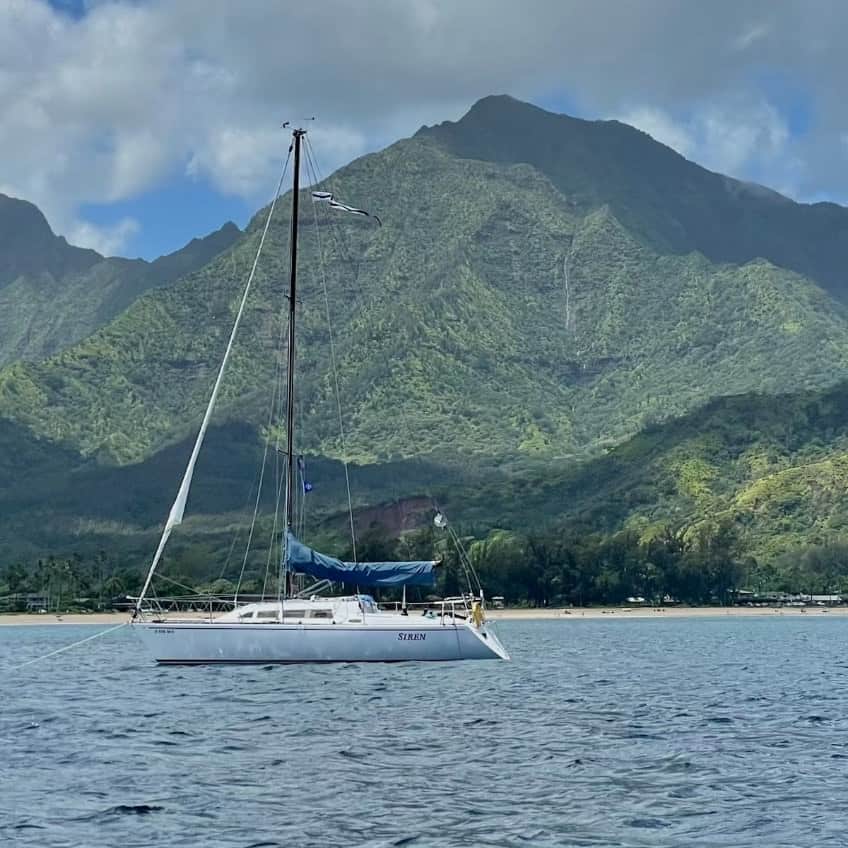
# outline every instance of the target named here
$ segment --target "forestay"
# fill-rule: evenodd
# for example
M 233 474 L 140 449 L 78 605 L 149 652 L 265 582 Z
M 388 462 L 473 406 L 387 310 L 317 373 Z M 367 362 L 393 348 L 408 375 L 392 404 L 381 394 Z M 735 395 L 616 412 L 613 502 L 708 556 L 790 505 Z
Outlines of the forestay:
M 435 582 L 437 562 L 431 561 L 386 562 L 359 563 L 346 562 L 318 552 L 301 543 L 290 531 L 286 537 L 286 567 L 291 571 L 302 573 L 321 579 L 361 586 L 378 586 L 389 587 L 406 585 L 415 586 L 433 586 Z

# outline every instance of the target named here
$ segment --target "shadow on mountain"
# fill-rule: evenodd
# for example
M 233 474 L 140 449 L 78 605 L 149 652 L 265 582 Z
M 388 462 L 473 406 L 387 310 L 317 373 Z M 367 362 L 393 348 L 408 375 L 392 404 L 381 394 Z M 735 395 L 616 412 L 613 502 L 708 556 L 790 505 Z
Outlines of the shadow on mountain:
M 0 505 L 3 515 L 0 546 L 8 551 L 67 548 L 82 549 L 121 543 L 120 536 L 154 537 L 171 508 L 193 445 L 194 435 L 166 447 L 140 463 L 124 466 L 102 466 L 63 446 L 34 438 L 26 429 L 0 419 L 0 446 L 2 450 Z M 238 421 L 210 428 L 197 465 L 182 534 L 211 533 L 250 523 L 265 446 L 255 428 Z M 397 530 L 399 505 L 409 498 L 428 499 L 432 493 L 448 490 L 468 479 L 470 473 L 451 462 L 451 470 L 432 460 L 416 459 L 369 466 L 350 466 L 354 506 L 362 521 L 384 523 Z M 340 461 L 308 457 L 304 459 L 305 478 L 312 486 L 307 498 L 307 516 L 313 527 L 319 524 L 344 525 L 347 506 L 344 469 Z M 271 515 L 284 470 L 285 456 L 269 447 L 260 501 L 260 516 Z
M 774 396 L 748 394 L 719 398 L 684 416 L 650 426 L 604 456 L 589 461 L 559 475 L 523 481 L 520 499 L 511 496 L 516 509 L 512 520 L 560 523 L 564 521 L 607 532 L 620 529 L 636 513 L 673 524 L 688 520 L 709 518 L 704 501 L 700 503 L 685 475 L 701 473 L 713 497 L 732 503 L 734 493 L 765 477 L 826 460 L 848 446 L 848 380 L 824 391 L 810 391 Z
M 542 171 L 574 204 L 592 207 L 608 204 L 619 220 L 661 252 L 687 253 L 698 250 L 714 262 L 742 264 L 760 258 L 810 277 L 843 301 L 848 300 L 848 278 L 844 272 L 848 259 L 848 210 L 834 203 L 799 204 L 763 186 L 741 182 L 698 166 L 641 131 L 617 121 L 589 121 L 555 114 L 504 95 L 483 98 L 461 120 L 421 129 L 417 135 L 431 138 L 457 156 L 506 163 L 528 163 Z

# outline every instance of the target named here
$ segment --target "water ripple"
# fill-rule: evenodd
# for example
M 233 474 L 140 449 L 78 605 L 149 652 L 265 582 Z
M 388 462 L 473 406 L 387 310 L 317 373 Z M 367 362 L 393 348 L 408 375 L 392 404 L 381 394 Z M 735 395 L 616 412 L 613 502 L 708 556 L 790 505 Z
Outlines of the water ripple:
M 119 844 L 124 848 L 162 844 L 219 848 L 274 848 L 278 846 L 540 846 L 830 846 L 846 844 L 841 820 L 848 723 L 842 656 L 848 622 L 839 619 L 509 622 L 499 628 L 515 660 L 511 663 L 162 669 L 152 665 L 127 631 L 46 662 L 1 685 L 0 844 L 29 847 Z M 10 665 L 88 635 L 85 627 L 0 628 L 0 665 Z

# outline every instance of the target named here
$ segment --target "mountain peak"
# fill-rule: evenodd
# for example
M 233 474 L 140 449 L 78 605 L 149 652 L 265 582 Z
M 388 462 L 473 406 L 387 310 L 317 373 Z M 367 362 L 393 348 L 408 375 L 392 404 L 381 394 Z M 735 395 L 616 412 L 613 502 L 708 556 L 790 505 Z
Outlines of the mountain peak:
M 242 236 L 239 228 L 230 221 L 206 237 L 194 239 L 181 249 L 150 263 L 141 259 L 105 258 L 95 251 L 74 246 L 54 233 L 43 213 L 33 203 L 0 194 L 0 366 L 17 359 L 34 360 L 46 357 L 78 341 L 118 314 L 149 289 L 164 286 L 207 265 L 215 256 L 231 247 Z
M 461 137 L 470 142 L 480 142 L 480 134 L 490 132 L 503 133 L 519 132 L 524 128 L 540 120 L 564 118 L 568 120 L 578 120 L 548 112 L 538 107 L 505 94 L 485 96 L 474 103 L 458 121 L 445 121 L 432 126 L 422 126 L 415 137 L 434 137 L 442 142 L 450 138 L 454 147 Z
M 157 259 L 151 265 L 151 271 L 165 282 L 175 279 L 203 266 L 235 243 L 243 233 L 233 221 L 228 221 L 217 230 L 203 237 L 194 238 L 180 249 Z
M 96 251 L 70 246 L 63 237 L 55 235 L 42 212 L 30 202 L 0 194 L 0 287 L 22 275 L 37 275 L 46 273 L 57 279 L 68 273 L 75 273 L 86 270 L 103 258 Z
M 802 205 L 762 186 L 754 186 L 705 169 L 640 130 L 615 120 L 587 120 L 556 114 L 505 95 L 493 95 L 478 100 L 460 120 L 422 128 L 416 136 L 430 139 L 457 157 L 509 164 L 527 163 L 540 171 L 573 206 L 588 211 L 606 206 L 634 235 L 660 252 L 683 254 L 698 251 L 714 262 L 741 264 L 760 258 L 810 277 L 843 301 L 848 301 L 848 282 L 844 274 L 844 254 L 848 240 L 848 211 L 840 206 Z M 807 246 L 798 249 L 798 236 Z
M 424 136 L 435 134 L 437 136 L 447 131 L 465 134 L 483 131 L 506 132 L 560 132 L 567 130 L 584 129 L 593 126 L 618 124 L 618 121 L 592 121 L 550 111 L 506 94 L 487 95 L 476 101 L 458 121 L 446 121 L 431 127 L 422 127 L 417 134 Z M 637 132 L 634 128 L 621 124 L 630 133 Z
M 54 234 L 42 212 L 31 202 L 0 193 L 0 236 L 3 240 L 3 246 L 15 238 L 26 236 L 32 237 L 39 236 L 56 238 Z
M 483 97 L 476 101 L 471 107 L 465 117 L 476 113 L 516 111 L 545 111 L 532 104 L 522 101 L 507 94 L 491 94 Z

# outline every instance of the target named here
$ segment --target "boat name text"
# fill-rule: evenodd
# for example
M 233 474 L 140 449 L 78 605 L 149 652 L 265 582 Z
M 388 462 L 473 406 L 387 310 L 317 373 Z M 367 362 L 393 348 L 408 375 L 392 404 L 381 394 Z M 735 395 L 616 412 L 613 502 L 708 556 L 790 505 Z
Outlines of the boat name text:
M 426 634 L 418 632 L 415 633 L 401 632 L 398 635 L 398 641 L 408 641 L 410 640 L 415 641 L 422 641 L 426 639 Z

